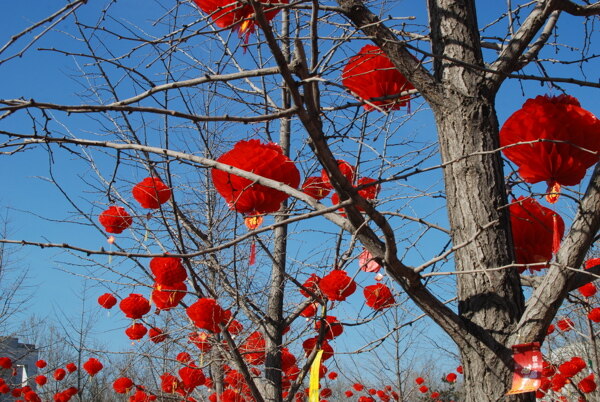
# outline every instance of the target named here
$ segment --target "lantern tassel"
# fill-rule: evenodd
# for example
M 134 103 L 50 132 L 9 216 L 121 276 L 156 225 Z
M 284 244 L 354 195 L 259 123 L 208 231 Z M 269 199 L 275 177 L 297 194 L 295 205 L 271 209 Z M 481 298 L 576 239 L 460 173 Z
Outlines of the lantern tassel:
M 249 265 L 254 265 L 256 261 L 256 244 L 254 239 L 252 239 L 251 246 L 250 246 Z
M 555 214 L 553 214 L 553 237 L 552 250 L 554 254 L 557 253 L 560 247 L 561 239 L 558 226 L 558 216 L 555 212 Z

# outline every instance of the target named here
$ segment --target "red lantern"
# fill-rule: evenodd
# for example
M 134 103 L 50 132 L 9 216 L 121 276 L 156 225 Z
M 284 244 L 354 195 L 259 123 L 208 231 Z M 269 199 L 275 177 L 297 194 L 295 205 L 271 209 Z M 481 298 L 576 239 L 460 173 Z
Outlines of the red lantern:
M 264 363 L 265 359 L 265 347 L 266 343 L 264 338 L 260 332 L 256 331 L 252 332 L 245 342 L 239 347 L 240 352 L 245 360 L 250 364 L 255 365 L 259 365 Z
M 317 344 L 318 337 L 313 337 L 308 339 L 303 342 L 303 348 L 307 357 L 309 356 Z M 334 353 L 333 349 L 325 339 L 324 339 L 321 344 L 320 350 L 321 349 L 323 350 L 322 361 L 324 361 L 332 357 Z
M 199 386 L 204 385 L 206 379 L 204 374 L 202 370 L 192 363 L 188 366 L 181 368 L 178 373 L 184 388 L 188 394 L 190 392 L 194 389 Z
M 555 212 L 542 206 L 534 199 L 521 197 L 517 201 L 510 205 L 509 209 L 515 253 L 516 262 L 519 264 L 530 264 L 546 262 L 552 259 L 553 252 L 557 250 L 564 232 L 565 225 L 561 217 Z M 537 265 L 530 268 L 533 271 L 548 267 L 548 265 Z M 524 268 L 519 268 L 520 273 L 524 271 Z
M 600 147 L 600 121 L 591 113 L 581 108 L 577 99 L 566 94 L 557 97 L 541 96 L 527 100 L 522 108 L 509 117 L 500 131 L 500 143 L 503 147 L 522 142 L 530 142 L 540 140 L 546 141 L 517 145 L 502 149 L 505 156 L 518 166 L 520 175 L 527 183 L 548 182 L 548 194 L 547 198 L 549 202 L 556 202 L 561 185 L 577 185 L 584 177 L 587 169 L 599 161 Z
M 84 370 L 92 377 L 96 375 L 97 373 L 103 369 L 103 365 L 102 364 L 98 359 L 94 358 L 89 358 L 83 365 Z
M 176 307 L 185 296 L 187 291 L 187 287 L 185 283 L 181 282 L 170 285 L 164 285 L 156 284 L 151 296 L 152 301 L 156 306 L 157 309 L 162 310 L 168 310 Z
M 347 275 L 346 271 L 342 270 L 333 270 L 332 272 L 322 278 L 319 283 L 319 287 L 322 293 L 331 301 L 344 301 L 346 298 L 354 293 L 356 289 L 356 284 L 352 278 Z
M 72 363 L 68 363 L 65 367 L 69 373 L 71 373 L 77 370 L 77 366 L 74 363 L 70 362 Z
M 133 220 L 126 210 L 122 207 L 116 206 L 111 206 L 106 210 L 101 213 L 98 219 L 101 225 L 104 226 L 106 232 L 110 233 L 119 234 L 125 230 L 132 224 Z
M 66 371 L 64 369 L 60 368 L 55 370 L 53 376 L 56 381 L 60 381 L 64 379 L 66 375 Z
M 47 366 L 47 362 L 45 360 L 41 360 L 41 359 L 37 361 L 36 360 L 36 364 L 35 362 L 36 367 L 41 369 L 46 367 Z
M 379 311 L 391 306 L 396 302 L 389 288 L 383 284 L 379 283 L 374 285 L 368 286 L 364 288 L 364 294 L 366 301 L 367 305 L 375 310 Z
M 35 377 L 35 381 L 38 386 L 44 386 L 47 382 L 47 377 L 44 375 L 39 375 Z
M 150 268 L 155 278 L 156 283 L 163 285 L 171 285 L 185 281 L 187 278 L 187 273 L 181 262 L 181 258 L 171 257 L 154 257 L 150 263 Z
M 125 313 L 126 317 L 133 319 L 137 319 L 141 318 L 150 311 L 151 308 L 148 300 L 139 294 L 130 294 L 129 296 L 121 301 L 119 305 L 120 309 Z
M 196 326 L 199 328 L 205 329 L 215 333 L 220 332 L 219 324 L 222 324 L 226 318 L 224 310 L 220 307 L 214 299 L 208 298 L 201 298 L 186 309 L 186 313 Z
M 356 171 L 354 167 L 347 162 L 343 160 L 337 160 L 339 170 L 346 179 L 352 184 L 354 183 Z M 323 169 L 321 173 L 321 179 L 324 186 L 329 189 L 333 188 L 331 185 L 329 177 L 326 171 Z
M 217 161 L 288 185 L 292 187 L 298 187 L 300 180 L 299 172 L 292 161 L 284 155 L 280 147 L 273 143 L 264 144 L 257 140 L 239 141 L 232 150 L 221 156 Z M 243 214 L 255 215 L 276 212 L 280 207 L 281 203 L 290 196 L 277 190 L 254 183 L 250 180 L 216 169 L 212 169 L 212 177 L 214 186 L 219 193 L 227 202 L 231 208 Z
M 358 194 L 365 199 L 370 201 L 375 200 L 380 190 L 379 184 L 371 184 L 378 182 L 374 179 L 370 178 L 362 178 L 359 179 L 356 187 L 365 186 L 365 187 L 358 190 Z M 332 195 L 331 201 L 334 205 L 339 203 L 340 201 L 339 197 L 337 193 Z M 362 212 L 364 212 L 364 208 L 357 206 L 357 209 Z M 341 214 L 344 216 L 346 214 Z
M 371 253 L 365 248 L 362 253 L 358 256 L 359 266 L 362 271 L 366 272 L 370 272 L 377 273 L 382 268 L 379 264 L 373 257 Z
M 567 332 L 574 328 L 574 324 L 572 320 L 568 318 L 567 318 L 557 321 L 557 325 L 560 330 L 564 332 Z
M 594 308 L 593 308 L 587 315 L 590 320 L 596 323 L 599 323 L 600 321 L 600 308 L 598 307 Z
M 212 346 L 210 340 L 210 335 L 205 332 L 197 332 L 199 333 L 194 333 L 189 336 L 189 341 L 196 345 L 201 352 L 209 352 Z
M 303 287 L 307 289 L 317 296 L 320 292 L 319 285 L 318 285 L 321 279 L 320 277 L 315 274 L 311 274 L 309 278 L 304 282 Z M 311 297 L 311 295 L 306 291 L 301 288 L 300 293 L 305 297 Z
M 324 183 L 321 176 L 313 176 L 305 179 L 305 180 L 302 186 L 302 191 L 306 194 L 318 200 L 325 198 L 330 193 L 331 185 L 328 183 Z
M 594 373 L 593 373 L 588 376 L 582 379 L 577 385 L 578 388 L 581 392 L 586 393 L 590 393 L 595 391 L 597 387 L 597 385 L 595 382 L 594 377 Z
M 397 110 L 410 103 L 410 95 L 398 96 L 403 92 L 413 90 L 414 86 L 400 73 L 389 59 L 379 47 L 372 45 L 365 45 L 356 56 L 352 57 L 348 63 L 344 68 L 342 75 L 342 81 L 343 85 L 359 98 L 370 102 L 363 107 L 368 111 L 373 110 L 375 105 L 386 111 L 393 110 Z M 383 97 L 397 95 L 394 99 L 371 101 L 369 99 Z
M 118 393 L 124 394 L 129 392 L 134 386 L 133 381 L 130 379 L 126 377 L 121 377 L 114 381 L 113 386 L 113 388 L 117 394 Z
M 146 335 L 147 331 L 147 329 L 143 324 L 139 323 L 135 323 L 128 327 L 125 331 L 126 335 L 132 340 L 137 340 L 141 339 Z
M 160 178 L 154 177 L 147 177 L 139 183 L 134 186 L 132 190 L 133 197 L 138 201 L 143 208 L 152 209 L 157 209 L 171 198 L 171 190 L 162 182 Z
M 322 323 L 324 324 L 324 338 L 330 340 L 335 338 L 343 333 L 343 327 L 341 323 L 337 319 L 335 316 L 326 316 L 324 319 L 316 321 L 315 325 L 315 329 L 320 332 Z
M 596 286 L 592 283 L 588 283 L 578 288 L 579 293 L 583 296 L 586 297 L 592 297 L 597 291 L 597 290 Z
M 244 42 L 248 42 L 249 35 L 255 31 L 256 24 L 253 6 L 249 4 L 244 4 L 240 2 L 229 0 L 193 0 L 196 4 L 204 13 L 209 14 L 217 26 L 221 28 L 230 28 L 238 32 L 240 38 L 244 36 Z M 289 3 L 287 0 L 260 0 L 266 21 L 270 21 L 279 13 L 281 5 Z
M 169 335 L 165 334 L 160 328 L 158 328 L 153 327 L 149 329 L 148 334 L 150 340 L 154 343 L 160 343 L 166 340 L 168 336 Z
M 110 293 L 106 293 L 98 297 L 98 302 L 100 306 L 106 309 L 111 309 L 117 303 L 117 299 L 111 294 Z

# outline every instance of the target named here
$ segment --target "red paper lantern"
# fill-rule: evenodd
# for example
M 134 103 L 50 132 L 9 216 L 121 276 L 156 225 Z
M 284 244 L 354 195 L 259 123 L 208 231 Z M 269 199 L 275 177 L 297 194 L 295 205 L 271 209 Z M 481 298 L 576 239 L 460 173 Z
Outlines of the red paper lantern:
M 117 299 L 111 294 L 110 293 L 106 293 L 98 297 L 98 302 L 100 306 L 106 309 L 111 309 L 117 303 Z
M 415 380 L 416 384 L 418 385 L 422 385 L 425 381 L 422 377 L 417 377 Z
M 137 340 L 141 339 L 146 335 L 147 331 L 147 329 L 143 324 L 139 323 L 135 323 L 128 327 L 125 331 L 126 335 L 132 340 Z
M 77 366 L 73 363 L 68 363 L 65 367 L 69 373 L 71 373 L 77 370 Z
M 448 375 L 447 373 L 446 380 L 447 382 L 452 383 L 456 382 L 457 378 L 457 375 L 454 373 L 449 373 Z
M 197 332 L 199 333 L 194 333 L 189 336 L 189 340 L 196 345 L 201 352 L 209 352 L 212 346 L 210 340 L 210 335 L 205 332 Z
M 154 343 L 160 343 L 164 341 L 168 338 L 168 335 L 166 334 L 159 328 L 158 328 L 153 327 L 149 329 L 148 334 L 150 340 Z
M 265 347 L 266 343 L 264 338 L 262 334 L 257 331 L 253 331 L 249 336 L 245 342 L 239 347 L 240 352 L 245 360 L 250 364 L 255 365 L 260 365 L 264 363 L 265 359 Z
M 122 207 L 116 206 L 111 206 L 106 210 L 101 213 L 98 219 L 101 225 L 104 226 L 106 232 L 110 233 L 119 234 L 125 230 L 132 224 L 133 220 L 126 210 Z
M 380 190 L 379 184 L 371 184 L 378 182 L 374 179 L 370 178 L 363 178 L 359 179 L 356 187 L 367 186 L 358 190 L 358 194 L 367 200 L 371 201 L 375 200 Z M 332 196 L 332 204 L 338 204 L 340 201 L 339 196 L 336 192 Z M 362 212 L 364 212 L 364 208 L 357 206 L 357 209 Z M 344 216 L 346 214 L 341 214 Z
M 121 301 L 119 305 L 120 309 L 125 313 L 126 317 L 133 319 L 137 319 L 141 318 L 151 310 L 150 304 L 146 298 L 139 294 L 130 294 L 129 296 Z
M 578 389 L 582 391 L 580 392 L 586 393 L 590 393 L 595 391 L 597 387 L 597 385 L 595 382 L 594 377 L 594 373 L 593 373 L 588 376 L 582 379 L 577 385 Z
M 94 358 L 89 358 L 83 365 L 84 370 L 92 377 L 96 375 L 97 373 L 103 369 L 103 365 L 102 364 L 98 359 Z
M 41 360 L 41 359 L 37 361 L 36 360 L 36 364 L 35 362 L 36 367 L 41 369 L 46 367 L 47 366 L 47 362 L 45 360 Z
M 318 305 L 318 303 L 310 303 L 300 314 L 300 315 L 307 318 L 312 317 L 317 313 Z
M 588 318 L 592 321 L 596 323 L 599 323 L 600 321 L 600 308 L 596 307 L 598 308 L 593 308 L 588 314 Z
M 154 177 L 147 177 L 139 183 L 134 186 L 132 190 L 133 197 L 138 201 L 143 208 L 152 209 L 157 209 L 171 198 L 171 189 L 163 183 L 160 178 Z
M 393 110 L 397 110 L 410 103 L 410 95 L 398 96 L 403 92 L 413 90 L 414 86 L 400 73 L 389 59 L 379 47 L 372 45 L 366 45 L 361 49 L 357 55 L 353 56 L 343 70 L 342 77 L 342 81 L 343 85 L 359 98 L 363 100 L 369 101 L 370 104 L 365 104 L 364 107 L 367 111 L 373 110 L 375 105 L 386 111 Z M 370 101 L 370 99 L 383 97 L 397 95 L 397 98 L 385 100 Z
M 302 186 L 302 191 L 306 194 L 316 199 L 316 200 L 320 200 L 328 196 L 330 192 L 331 184 L 323 182 L 322 176 L 313 176 L 305 179 L 305 180 Z
M 4 369 L 8 369 L 12 368 L 12 360 L 8 357 L 0 357 L 0 367 Z
M 556 323 L 559 329 L 564 332 L 567 332 L 574 328 L 574 324 L 572 320 L 568 318 L 567 318 L 559 320 L 557 323 Z
M 214 299 L 208 298 L 201 298 L 186 309 L 186 313 L 196 326 L 199 328 L 205 329 L 215 333 L 220 332 L 219 324 L 223 324 L 226 318 L 224 310 L 220 307 Z
M 152 301 L 156 306 L 157 309 L 162 310 L 168 310 L 176 307 L 185 296 L 187 291 L 187 287 L 185 283 L 181 282 L 170 285 L 164 285 L 156 284 L 151 296 Z
M 521 197 L 517 201 L 510 205 L 509 209 L 516 262 L 519 264 L 530 264 L 546 262 L 552 259 L 553 252 L 557 250 L 564 232 L 565 225 L 561 217 L 555 212 L 542 206 L 534 199 Z M 532 266 L 529 270 L 536 271 L 548 267 L 548 264 Z M 526 268 L 519 268 L 519 272 L 523 272 Z
M 194 389 L 199 386 L 204 385 L 206 379 L 204 374 L 202 370 L 192 363 L 188 366 L 181 368 L 178 373 L 182 384 L 187 393 L 191 392 Z
M 129 392 L 134 386 L 133 381 L 130 379 L 126 377 L 121 377 L 119 378 L 113 382 L 113 389 L 114 389 L 116 393 L 124 394 Z
M 346 271 L 342 270 L 334 270 L 322 278 L 318 284 L 321 291 L 330 301 L 344 301 L 346 298 L 354 293 L 356 289 L 356 284 L 352 278 L 347 275 Z
M 35 377 L 35 381 L 38 386 L 44 386 L 47 382 L 47 377 L 44 375 L 39 375 Z
M 339 170 L 346 179 L 353 185 L 355 179 L 356 169 L 351 165 L 347 162 L 343 160 L 337 160 Z M 321 179 L 324 186 L 329 189 L 333 188 L 330 182 L 329 176 L 328 176 L 327 172 L 323 169 L 321 173 Z
M 55 370 L 53 376 L 56 381 L 60 381 L 64 379 L 66 375 L 66 371 L 64 369 L 60 368 Z
M 238 32 L 240 38 L 244 36 L 244 41 L 247 43 L 250 34 L 254 32 L 257 24 L 255 20 L 254 9 L 250 4 L 244 4 L 240 2 L 228 0 L 193 0 L 196 4 L 204 13 L 209 14 L 216 25 L 221 28 L 230 28 Z M 266 21 L 271 21 L 280 11 L 280 6 L 288 3 L 288 0 L 260 0 Z
M 320 289 L 318 285 L 321 279 L 320 277 L 315 274 L 311 274 L 309 278 L 304 282 L 303 287 L 307 289 L 316 295 L 319 295 L 320 291 Z M 301 288 L 299 291 L 305 297 L 311 297 L 311 295 L 306 291 Z
M 378 311 L 391 306 L 396 302 L 390 290 L 386 285 L 379 283 L 377 284 L 365 287 L 363 292 L 366 300 L 366 304 L 373 309 Z
M 323 350 L 322 361 L 324 361 L 332 357 L 333 357 L 334 351 L 327 341 L 327 340 L 323 339 L 320 349 Z M 303 342 L 303 348 L 307 357 L 308 357 L 317 344 L 318 337 L 309 338 Z
M 566 95 L 561 95 L 556 97 L 542 96 L 527 100 L 522 108 L 509 117 L 500 131 L 500 143 L 503 147 L 522 142 L 544 140 L 548 141 L 517 145 L 503 149 L 505 156 L 518 166 L 520 175 L 527 183 L 547 182 L 549 195 L 547 198 L 549 202 L 555 202 L 561 185 L 577 185 L 584 177 L 587 169 L 599 161 L 600 147 L 600 121 L 591 113 L 583 109 L 576 98 Z M 563 141 L 561 143 L 549 141 Z
M 324 339 L 331 340 L 343 333 L 343 327 L 340 323 L 335 316 L 327 316 L 322 320 L 316 321 L 315 325 L 315 329 L 320 333 L 322 324 L 324 324 Z
M 264 144 L 257 140 L 239 141 L 232 150 L 221 156 L 217 161 L 288 185 L 292 187 L 298 187 L 300 180 L 300 175 L 292 160 L 284 155 L 280 147 L 273 143 Z M 216 169 L 212 169 L 212 177 L 214 186 L 219 193 L 227 202 L 231 208 L 243 214 L 255 215 L 276 212 L 280 207 L 281 203 L 290 196 L 277 190 L 254 183 L 250 180 Z
M 586 297 L 592 297 L 597 291 L 597 290 L 596 286 L 592 283 L 588 283 L 578 288 L 579 293 L 583 296 Z
M 185 281 L 187 278 L 187 271 L 183 266 L 180 258 L 172 257 L 154 257 L 150 263 L 150 268 L 154 276 L 156 282 L 162 285 L 170 285 Z

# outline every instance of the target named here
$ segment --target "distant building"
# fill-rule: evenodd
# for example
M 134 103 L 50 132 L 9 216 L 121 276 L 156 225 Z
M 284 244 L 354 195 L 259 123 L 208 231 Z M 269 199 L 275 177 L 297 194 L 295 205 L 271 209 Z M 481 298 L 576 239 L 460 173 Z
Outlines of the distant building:
M 35 378 L 37 374 L 37 368 L 35 364 L 38 359 L 38 352 L 35 345 L 27 344 L 23 344 L 19 342 L 18 338 L 8 337 L 4 338 L 0 338 L 0 357 L 9 357 L 13 363 L 13 370 L 1 369 L 0 376 L 12 387 L 21 387 L 27 385 L 36 390 Z M 0 402 L 9 401 L 13 401 L 14 397 L 0 395 Z

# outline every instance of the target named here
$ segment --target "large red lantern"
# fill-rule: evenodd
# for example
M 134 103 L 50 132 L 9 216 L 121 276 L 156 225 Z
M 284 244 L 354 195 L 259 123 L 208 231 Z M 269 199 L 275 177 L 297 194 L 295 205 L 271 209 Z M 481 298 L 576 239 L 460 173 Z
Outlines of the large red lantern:
M 152 209 L 157 209 L 171 198 L 171 189 L 163 183 L 160 178 L 154 177 L 147 177 L 139 183 L 134 186 L 132 190 L 133 197 L 138 201 L 143 208 Z
M 137 319 L 141 318 L 150 311 L 151 308 L 148 300 L 139 294 L 130 294 L 129 296 L 121 301 L 119 305 L 120 309 L 125 313 L 126 317 L 133 319 Z
M 284 155 L 280 147 L 273 143 L 263 144 L 258 140 L 254 139 L 247 141 L 239 141 L 232 150 L 222 155 L 217 161 L 288 185 L 292 187 L 298 187 L 300 180 L 300 175 L 292 160 Z M 238 212 L 248 215 L 271 213 L 279 210 L 281 203 L 290 196 L 275 189 L 254 183 L 250 180 L 216 169 L 212 169 L 212 177 L 214 186 L 219 193 L 227 202 L 230 207 Z
M 509 209 L 515 253 L 515 259 L 518 264 L 526 264 L 543 263 L 552 259 L 553 252 L 557 250 L 563 235 L 565 227 L 563 219 L 555 212 L 542 206 L 534 199 L 521 197 L 517 201 L 510 205 Z M 547 263 L 530 267 L 531 270 L 540 270 L 548 267 Z M 523 272 L 526 268 L 519 268 L 519 272 Z
M 549 202 L 555 202 L 561 186 L 577 185 L 583 178 L 588 168 L 598 162 L 600 153 L 600 121 L 591 113 L 583 109 L 576 98 L 566 95 L 556 97 L 542 96 L 527 100 L 522 108 L 509 117 L 500 131 L 500 144 L 504 147 L 503 152 L 505 156 L 518 166 L 520 175 L 527 183 L 547 182 L 549 195 L 547 198 Z M 530 143 L 511 146 L 521 142 Z
M 171 285 L 156 284 L 152 292 L 151 299 L 156 306 L 157 309 L 162 310 L 168 310 L 176 307 L 185 296 L 188 288 L 184 282 L 169 284 Z
M 403 92 L 413 90 L 414 86 L 400 73 L 389 59 L 379 47 L 372 45 L 367 45 L 362 48 L 358 54 L 352 57 L 344 68 L 342 74 L 342 84 L 351 91 L 358 97 L 369 102 L 363 105 L 368 112 L 374 109 L 373 104 L 384 110 L 397 110 L 409 103 L 410 95 L 398 96 Z M 370 101 L 370 99 L 383 97 L 397 95 L 397 98 L 385 100 Z
M 230 28 L 238 32 L 240 38 L 244 36 L 244 42 L 248 42 L 249 35 L 253 33 L 257 24 L 255 20 L 254 8 L 249 4 L 244 4 L 238 1 L 228 0 L 193 0 L 196 4 L 204 13 L 209 14 L 217 26 L 221 28 Z M 288 0 L 260 0 L 266 20 L 271 21 L 280 11 L 280 6 L 288 3 Z
M 379 311 L 391 306 L 396 302 L 390 290 L 386 285 L 380 283 L 365 287 L 363 292 L 366 300 L 367 305 L 375 310 Z
M 199 386 L 204 385 L 206 378 L 201 368 L 192 363 L 187 366 L 180 369 L 178 373 L 184 388 L 188 394 L 190 392 L 194 389 Z
M 103 365 L 102 364 L 98 359 L 94 358 L 89 358 L 83 365 L 84 370 L 92 377 L 96 375 L 97 373 L 103 369 Z
M 128 327 L 125 331 L 125 332 L 129 339 L 133 340 L 137 340 L 141 339 L 145 336 L 147 332 L 147 329 L 143 324 L 139 323 L 135 323 Z
M 187 273 L 181 262 L 181 258 L 171 257 L 154 257 L 150 263 L 150 268 L 155 277 L 156 283 L 163 285 L 171 285 L 185 281 L 187 278 Z
M 133 221 L 131 217 L 123 207 L 115 206 L 111 206 L 100 214 L 99 219 L 100 224 L 104 227 L 106 232 L 110 233 L 119 234 L 125 230 L 131 225 Z
M 220 332 L 219 324 L 223 324 L 226 319 L 225 311 L 221 308 L 215 300 L 210 298 L 201 298 L 186 309 L 186 313 L 196 326 L 199 328 L 205 329 L 216 333 Z

